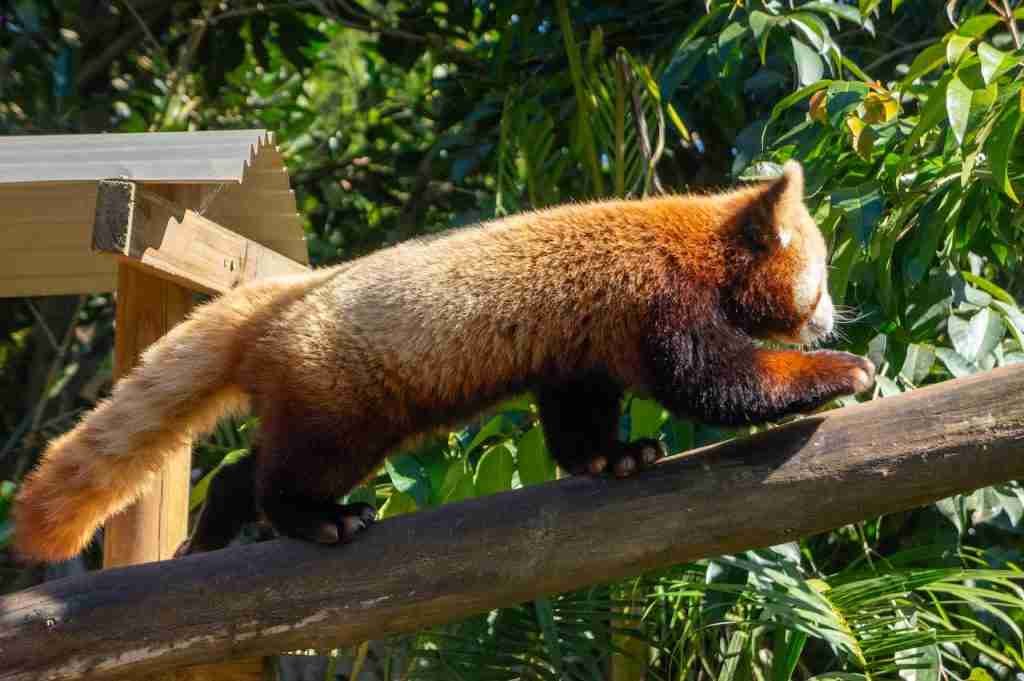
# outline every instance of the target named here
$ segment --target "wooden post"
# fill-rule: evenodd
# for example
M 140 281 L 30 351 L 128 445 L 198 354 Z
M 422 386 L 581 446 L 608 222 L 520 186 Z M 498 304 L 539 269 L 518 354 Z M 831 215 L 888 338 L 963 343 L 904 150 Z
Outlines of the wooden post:
M 157 481 L 147 494 L 123 513 L 114 517 L 106 524 L 104 536 L 104 568 L 108 568 L 167 559 L 184 539 L 187 533 L 190 448 L 184 447 L 169 459 Z M 133 368 L 142 352 L 184 318 L 191 308 L 192 293 L 184 287 L 156 277 L 125 264 L 119 264 L 116 315 L 114 378 L 118 379 Z
M 106 523 L 104 534 L 103 567 L 110 568 L 169 559 L 188 533 L 191 456 L 191 446 L 186 446 L 170 456 L 153 486 L 133 505 Z M 115 341 L 114 377 L 117 381 L 135 366 L 142 352 L 185 318 L 193 306 L 194 292 L 168 278 L 159 276 L 135 264 L 120 262 L 118 266 Z M 147 681 L 261 681 L 274 678 L 272 658 L 255 658 L 228 661 L 222 664 L 201 665 L 137 678 Z M 168 187 L 158 192 L 169 199 L 190 199 L 182 188 Z

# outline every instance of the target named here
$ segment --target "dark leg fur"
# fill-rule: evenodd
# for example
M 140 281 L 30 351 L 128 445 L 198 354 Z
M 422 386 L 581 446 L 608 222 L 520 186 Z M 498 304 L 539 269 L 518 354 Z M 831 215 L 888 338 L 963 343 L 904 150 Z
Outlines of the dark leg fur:
M 622 390 L 609 379 L 598 374 L 563 383 L 545 386 L 537 390 L 541 419 L 549 449 L 553 457 L 562 468 L 574 474 L 589 473 L 598 474 L 609 468 L 616 476 L 625 477 L 653 464 L 665 453 L 663 444 L 655 440 L 643 440 L 627 444 L 619 441 L 617 436 Z
M 375 508 L 367 504 L 337 504 L 336 499 L 353 489 L 372 472 L 379 462 L 365 455 L 348 455 L 339 444 L 346 439 L 319 424 L 339 422 L 322 416 L 318 418 L 304 418 L 291 414 L 265 414 L 263 418 L 261 435 L 264 439 L 256 473 L 256 493 L 258 506 L 277 532 L 283 535 L 327 544 L 344 543 L 369 526 L 376 518 Z M 293 430 L 286 431 L 279 428 L 280 423 L 293 423 Z
M 252 453 L 239 461 L 223 466 L 210 482 L 205 503 L 196 522 L 193 534 L 175 551 L 175 557 L 219 549 L 228 545 L 246 523 L 258 520 L 259 514 L 256 506 L 253 487 L 256 454 Z

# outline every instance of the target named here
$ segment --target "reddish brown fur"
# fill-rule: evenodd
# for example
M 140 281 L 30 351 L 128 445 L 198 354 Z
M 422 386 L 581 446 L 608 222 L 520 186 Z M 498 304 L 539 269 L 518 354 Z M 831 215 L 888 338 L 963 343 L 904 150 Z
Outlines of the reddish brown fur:
M 797 338 L 816 309 L 794 303 L 794 286 L 810 259 L 824 259 L 824 243 L 802 204 L 802 174 L 791 164 L 780 181 L 723 194 L 570 205 L 516 216 L 433 239 L 400 244 L 335 269 L 239 289 L 206 306 L 147 353 L 140 368 L 118 386 L 111 400 L 48 449 L 40 469 L 27 479 L 16 504 L 16 548 L 26 557 L 51 560 L 77 553 L 102 521 L 138 495 L 167 452 L 213 424 L 220 410 L 249 398 L 262 421 L 256 495 L 267 513 L 309 501 L 330 502 L 374 471 L 386 453 L 412 435 L 462 419 L 517 390 L 600 385 L 601 402 L 594 413 L 610 413 L 623 387 L 653 394 L 677 411 L 725 422 L 759 420 L 862 388 L 870 381 L 870 365 L 850 355 L 785 351 L 765 354 L 750 343 L 750 335 Z M 573 437 L 551 430 L 560 427 L 573 431 L 586 414 L 565 413 L 561 427 L 542 415 L 551 441 L 565 442 L 555 454 L 563 464 Z M 117 423 L 143 423 L 125 435 L 116 435 Z M 739 364 L 720 364 L 714 353 L 735 354 Z M 194 403 L 207 412 L 194 420 Z M 790 247 L 778 243 L 784 227 Z

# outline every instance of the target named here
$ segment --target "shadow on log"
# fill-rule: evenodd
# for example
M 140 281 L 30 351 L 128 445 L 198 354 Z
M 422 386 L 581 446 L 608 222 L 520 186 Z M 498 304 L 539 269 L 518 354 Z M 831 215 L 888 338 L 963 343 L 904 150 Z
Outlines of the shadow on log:
M 0 599 L 0 681 L 107 679 L 245 655 L 268 654 L 290 649 L 336 647 L 445 622 L 482 611 L 686 561 L 779 543 L 1024 475 L 1024 367 L 1010 367 L 798 421 L 748 439 L 724 443 L 667 460 L 653 470 L 630 479 L 572 478 L 387 520 L 342 548 L 326 548 L 283 539 L 174 560 L 97 572 L 53 582 Z

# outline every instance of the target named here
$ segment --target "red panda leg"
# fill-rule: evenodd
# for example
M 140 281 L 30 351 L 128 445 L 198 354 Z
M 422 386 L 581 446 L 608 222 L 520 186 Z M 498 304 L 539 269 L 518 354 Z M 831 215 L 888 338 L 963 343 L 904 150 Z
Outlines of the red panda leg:
M 228 545 L 237 535 L 245 524 L 259 519 L 253 487 L 256 454 L 252 453 L 237 462 L 225 465 L 215 474 L 208 487 L 206 499 L 191 535 L 175 552 L 175 557 L 219 549 Z
M 840 396 L 856 394 L 870 387 L 874 381 L 874 366 L 870 361 L 850 353 L 831 351 L 770 350 L 756 347 L 747 340 L 706 330 L 702 336 L 692 331 L 678 333 L 658 339 L 653 347 L 651 364 L 656 398 L 679 416 L 691 416 L 706 423 L 726 425 L 741 425 L 763 423 L 796 413 L 811 411 Z
M 598 474 L 608 470 L 618 477 L 625 477 L 652 465 L 665 453 L 663 444 L 656 440 L 646 439 L 631 443 L 623 443 L 617 438 L 622 390 L 609 379 L 600 375 L 590 375 L 561 383 L 543 386 L 536 391 L 546 440 L 552 456 L 561 467 L 573 474 L 591 473 Z
M 343 543 L 368 527 L 376 518 L 376 509 L 365 503 L 339 504 L 337 499 L 353 489 L 374 471 L 384 457 L 371 454 L 378 448 L 347 435 L 341 430 L 349 425 L 342 416 L 299 408 L 297 404 L 279 405 L 269 412 L 261 414 L 261 444 L 255 470 L 255 490 L 257 506 L 276 531 L 283 535 L 328 544 Z

